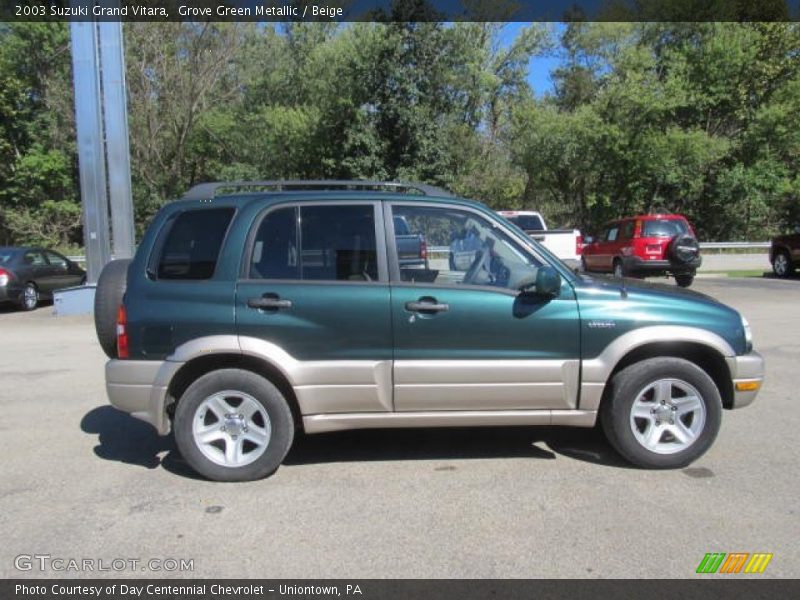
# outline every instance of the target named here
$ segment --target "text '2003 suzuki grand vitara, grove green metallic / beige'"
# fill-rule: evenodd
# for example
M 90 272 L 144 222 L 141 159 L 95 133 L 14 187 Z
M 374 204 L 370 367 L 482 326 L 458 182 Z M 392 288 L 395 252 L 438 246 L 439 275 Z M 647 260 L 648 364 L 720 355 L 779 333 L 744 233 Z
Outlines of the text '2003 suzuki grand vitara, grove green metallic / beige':
M 675 468 L 691 463 L 711 446 L 720 427 L 722 410 L 748 406 L 763 383 L 763 359 L 753 351 L 749 325 L 738 312 L 706 296 L 687 291 L 575 273 L 517 228 L 485 206 L 424 185 L 356 181 L 245 182 L 197 185 L 181 200 L 166 204 L 152 221 L 132 261 L 113 261 L 104 269 L 98 285 L 95 317 L 100 341 L 110 358 L 105 369 L 110 403 L 153 425 L 162 436 L 173 430 L 180 453 L 197 472 L 213 480 L 252 480 L 275 472 L 289 451 L 296 431 L 311 433 L 357 428 L 538 425 L 594 426 L 598 418 L 612 446 L 633 464 L 654 468 Z M 425 261 L 403 261 L 398 258 L 396 225 L 399 221 L 427 242 Z

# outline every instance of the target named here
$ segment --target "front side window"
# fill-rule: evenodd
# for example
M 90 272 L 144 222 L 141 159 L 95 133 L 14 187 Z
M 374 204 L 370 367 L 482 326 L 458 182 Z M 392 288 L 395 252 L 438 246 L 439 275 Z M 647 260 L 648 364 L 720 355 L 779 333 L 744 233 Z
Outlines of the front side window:
M 65 269 L 69 266 L 65 258 L 55 253 L 51 252 L 46 252 L 47 258 L 50 265 Z
M 395 231 L 395 243 L 398 257 L 397 266 L 402 281 L 448 285 L 458 284 L 488 286 L 512 289 L 518 289 L 521 284 L 532 280 L 541 264 L 538 260 L 506 234 L 497 224 L 474 212 L 456 208 L 413 206 L 393 206 L 393 221 L 400 217 L 416 235 L 412 238 L 400 235 Z M 415 250 L 408 245 L 413 245 L 417 249 L 418 260 L 410 260 Z
M 162 247 L 158 263 L 157 275 L 159 279 L 176 280 L 202 280 L 209 279 L 213 276 L 224 237 L 234 213 L 234 208 L 211 209 L 186 211 L 177 216 L 169 229 Z
M 250 262 L 249 275 L 250 279 L 276 279 L 318 281 L 373 281 L 378 279 L 378 265 L 374 210 L 373 205 L 320 205 L 278 208 L 267 213 L 257 230 Z

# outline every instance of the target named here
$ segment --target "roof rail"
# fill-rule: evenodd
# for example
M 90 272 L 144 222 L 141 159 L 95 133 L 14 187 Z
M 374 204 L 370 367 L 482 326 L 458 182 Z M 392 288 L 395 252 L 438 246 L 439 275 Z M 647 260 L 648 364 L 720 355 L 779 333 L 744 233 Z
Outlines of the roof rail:
M 213 198 L 219 189 L 237 189 L 254 188 L 258 191 L 270 188 L 277 192 L 322 189 L 361 190 L 384 191 L 414 191 L 423 195 L 446 196 L 454 196 L 451 192 L 445 189 L 426 184 L 415 183 L 357 180 L 254 180 L 249 181 L 215 182 L 198 184 L 192 187 L 184 194 L 183 199 L 188 200 L 207 200 Z

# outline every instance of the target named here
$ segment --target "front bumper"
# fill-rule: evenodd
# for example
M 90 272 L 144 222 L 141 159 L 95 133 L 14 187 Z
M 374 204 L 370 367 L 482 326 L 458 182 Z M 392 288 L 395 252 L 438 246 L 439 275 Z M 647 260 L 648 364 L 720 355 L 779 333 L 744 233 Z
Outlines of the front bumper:
M 107 395 L 112 406 L 154 426 L 159 434 L 164 435 L 169 433 L 171 425 L 166 410 L 167 405 L 171 401 L 168 397 L 168 385 L 174 374 L 184 363 L 164 361 L 114 360 L 107 361 L 105 370 Z
M 750 352 L 748 354 L 727 358 L 728 366 L 731 374 L 733 385 L 733 403 L 731 408 L 742 408 L 752 403 L 760 389 L 764 379 L 765 365 L 763 357 L 758 352 Z
M 626 273 L 646 273 L 651 272 L 688 273 L 697 270 L 702 264 L 702 257 L 698 256 L 693 260 L 687 264 L 681 265 L 674 264 L 668 260 L 646 260 L 636 256 L 625 256 L 622 258 L 623 264 L 623 268 Z

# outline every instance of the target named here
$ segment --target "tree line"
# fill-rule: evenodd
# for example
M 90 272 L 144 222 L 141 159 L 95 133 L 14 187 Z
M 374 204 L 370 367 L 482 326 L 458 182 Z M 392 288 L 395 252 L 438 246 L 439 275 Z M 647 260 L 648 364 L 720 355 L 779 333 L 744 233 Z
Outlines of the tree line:
M 552 225 L 577 227 L 590 233 L 610 218 L 655 210 L 686 213 L 703 240 L 765 239 L 800 220 L 800 33 L 798 23 L 572 23 L 562 26 L 534 24 L 511 30 L 503 23 L 310 23 L 273 26 L 231 23 L 129 23 L 124 26 L 133 194 L 139 234 L 158 208 L 196 182 L 239 179 L 370 179 L 419 181 L 443 186 L 497 209 L 533 208 L 542 211 Z M 57 23 L 0 24 L 0 244 L 80 245 L 82 235 L 68 26 Z M 532 90 L 528 78 L 531 57 L 559 55 L 552 91 Z

